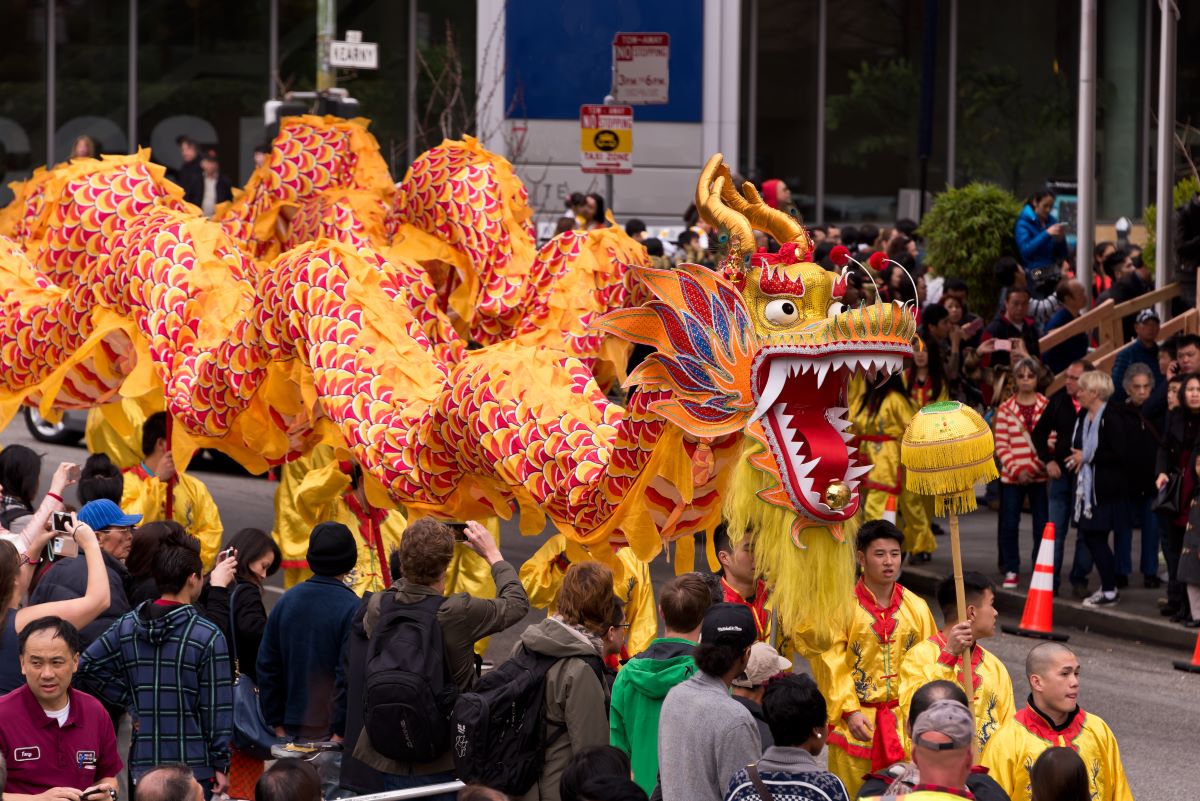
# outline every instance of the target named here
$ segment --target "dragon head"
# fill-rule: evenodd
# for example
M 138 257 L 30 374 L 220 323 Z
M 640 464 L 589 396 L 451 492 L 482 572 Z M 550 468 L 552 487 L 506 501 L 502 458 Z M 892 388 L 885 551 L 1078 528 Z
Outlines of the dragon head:
M 728 234 L 729 256 L 718 273 L 696 265 L 682 265 L 673 271 L 643 268 L 638 272 L 655 297 L 646 306 L 611 313 L 601 325 L 608 332 L 657 349 L 629 378 L 628 383 L 672 392 L 652 408 L 692 436 L 706 438 L 742 431 L 761 445 L 749 458 L 750 464 L 768 475 L 759 499 L 796 512 L 794 531 L 807 525 L 836 525 L 853 517 L 860 507 L 859 480 L 871 468 L 866 459 L 857 460 L 851 443 L 848 392 L 855 375 L 872 381 L 900 370 L 917 326 L 912 309 L 900 304 L 877 302 L 851 309 L 842 304 L 847 274 L 831 272 L 810 261 L 811 244 L 802 226 L 790 216 L 768 206 L 748 182 L 739 194 L 719 153 L 706 164 L 697 193 L 697 205 L 708 222 Z M 754 228 L 770 234 L 782 245 L 777 253 L 752 253 Z

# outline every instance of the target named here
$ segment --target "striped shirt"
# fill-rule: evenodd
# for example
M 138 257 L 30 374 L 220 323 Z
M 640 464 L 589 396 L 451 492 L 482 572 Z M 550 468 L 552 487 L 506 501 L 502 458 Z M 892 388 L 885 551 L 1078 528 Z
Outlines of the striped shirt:
M 1031 408 L 1017 403 L 1017 395 L 1010 396 L 998 408 L 995 420 L 995 451 L 1001 467 L 1001 481 L 1006 484 L 1019 484 L 1021 474 L 1027 474 L 1035 481 L 1045 481 L 1047 477 L 1045 465 L 1039 460 L 1031 439 L 1032 430 L 1049 402 L 1039 392 Z

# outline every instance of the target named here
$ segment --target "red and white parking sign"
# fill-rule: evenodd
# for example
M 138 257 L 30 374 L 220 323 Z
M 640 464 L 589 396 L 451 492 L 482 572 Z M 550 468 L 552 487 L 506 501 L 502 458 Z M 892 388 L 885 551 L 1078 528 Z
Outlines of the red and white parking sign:
M 589 104 L 581 106 L 580 114 L 581 136 L 581 168 L 584 173 L 615 174 L 628 174 L 632 172 L 633 133 L 633 108 L 626 105 Z
M 614 97 L 621 103 L 635 105 L 668 104 L 670 36 L 665 33 L 617 33 L 613 42 L 614 54 Z

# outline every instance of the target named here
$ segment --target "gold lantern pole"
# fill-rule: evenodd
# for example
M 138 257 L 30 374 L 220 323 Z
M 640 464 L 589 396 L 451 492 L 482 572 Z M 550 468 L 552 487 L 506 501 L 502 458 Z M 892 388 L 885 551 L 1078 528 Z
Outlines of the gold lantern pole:
M 934 497 L 935 514 L 948 516 L 959 622 L 967 621 L 958 514 L 973 511 L 977 505 L 974 489 L 976 482 L 994 480 L 998 475 L 994 460 L 994 440 L 990 429 L 978 413 L 958 402 L 944 401 L 927 405 L 915 415 L 906 430 L 902 441 L 901 460 L 905 470 L 907 490 Z M 969 700 L 974 698 L 974 683 L 970 649 L 962 656 L 964 689 Z

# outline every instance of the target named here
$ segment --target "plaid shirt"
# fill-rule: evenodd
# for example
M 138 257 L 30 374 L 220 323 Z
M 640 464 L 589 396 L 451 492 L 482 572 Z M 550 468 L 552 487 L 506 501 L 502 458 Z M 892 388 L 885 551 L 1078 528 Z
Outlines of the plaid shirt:
M 198 779 L 208 778 L 215 771 L 227 772 L 233 719 L 231 673 L 226 641 L 219 629 L 189 605 L 166 607 L 147 601 L 120 618 L 85 651 L 75 683 L 117 705 L 130 708 L 136 722 L 129 769 L 136 780 L 156 764 L 181 763 L 189 765 Z

